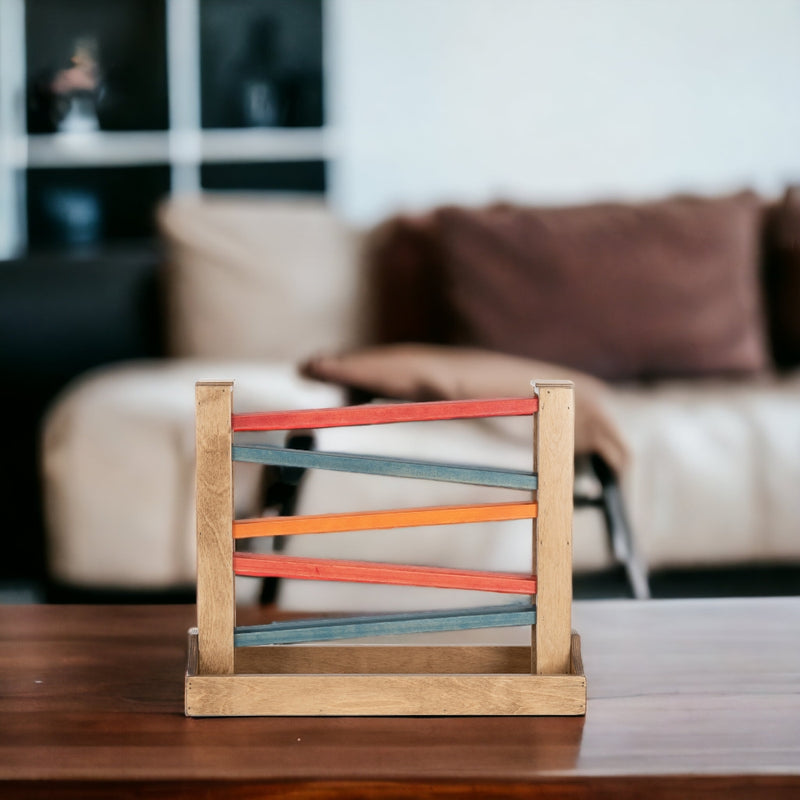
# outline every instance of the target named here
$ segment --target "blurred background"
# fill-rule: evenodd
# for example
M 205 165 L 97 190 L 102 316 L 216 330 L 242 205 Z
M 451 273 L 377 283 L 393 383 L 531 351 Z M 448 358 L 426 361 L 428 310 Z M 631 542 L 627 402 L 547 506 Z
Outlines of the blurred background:
M 350 225 L 369 226 L 400 210 L 422 210 L 444 202 L 475 204 L 500 199 L 547 205 L 610 199 L 642 200 L 684 191 L 713 195 L 750 187 L 766 198 L 778 198 L 788 184 L 800 181 L 800 0 L 327 0 L 0 0 L 0 400 L 5 421 L 1 499 L 7 532 L 0 581 L 37 583 L 47 574 L 38 476 L 38 431 L 44 411 L 68 381 L 90 368 L 124 359 L 165 355 L 154 212 L 164 198 L 209 191 L 243 191 L 323 198 Z

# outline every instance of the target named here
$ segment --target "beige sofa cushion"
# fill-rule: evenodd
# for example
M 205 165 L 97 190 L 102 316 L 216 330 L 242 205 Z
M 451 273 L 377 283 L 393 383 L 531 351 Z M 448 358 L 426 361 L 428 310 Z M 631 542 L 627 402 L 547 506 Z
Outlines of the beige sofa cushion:
M 614 389 L 608 408 L 628 438 L 633 454 L 622 484 L 637 547 L 649 570 L 800 561 L 800 491 L 800 376 L 799 372 L 782 379 L 734 382 L 681 381 L 657 386 Z M 515 521 L 459 526 L 289 537 L 287 551 L 292 554 L 518 571 L 529 568 L 531 539 L 530 522 Z M 530 469 L 531 458 L 530 432 L 523 418 L 409 425 L 321 431 L 317 435 L 319 449 L 375 453 Z M 440 483 L 316 471 L 306 477 L 298 514 L 513 499 L 515 493 Z M 483 604 L 502 600 L 502 596 L 441 590 L 316 582 L 282 581 L 279 601 L 286 609 L 383 610 Z M 574 520 L 574 571 L 581 572 L 608 567 L 612 561 L 600 515 L 593 510 L 578 510 Z
M 650 568 L 716 566 L 800 561 L 800 400 L 800 370 L 781 378 L 735 382 L 699 381 L 666 383 L 651 387 L 617 389 L 610 410 L 624 430 L 632 452 L 631 467 L 626 474 L 623 486 L 640 553 Z
M 479 523 L 287 537 L 287 554 L 504 571 L 525 571 L 531 569 L 532 529 L 531 520 L 515 520 L 498 523 Z M 316 432 L 316 449 L 338 452 L 353 452 L 527 470 L 532 469 L 531 418 L 509 418 L 443 421 L 320 430 Z M 297 513 L 310 514 L 425 506 L 530 500 L 531 492 L 449 483 L 315 470 L 305 476 Z M 509 602 L 509 595 L 419 587 L 283 580 L 280 584 L 279 602 L 284 608 L 308 610 L 326 609 L 374 611 L 458 607 Z M 606 567 L 613 564 L 600 512 L 588 508 L 575 514 L 573 569 L 578 572 Z
M 169 327 L 167 333 L 171 355 L 183 357 L 299 360 L 319 350 L 336 349 L 354 344 L 358 331 L 359 235 L 337 220 L 322 202 L 310 199 L 274 200 L 256 196 L 208 194 L 170 199 L 160 207 L 157 220 L 166 251 L 165 284 Z

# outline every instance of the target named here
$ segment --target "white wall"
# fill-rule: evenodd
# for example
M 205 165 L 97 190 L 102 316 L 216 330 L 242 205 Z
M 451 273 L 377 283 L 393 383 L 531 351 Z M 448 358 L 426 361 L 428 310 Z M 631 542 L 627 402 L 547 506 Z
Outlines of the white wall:
M 25 238 L 22 232 L 25 226 L 25 204 L 24 183 L 21 179 L 20 167 L 24 164 L 24 156 L 19 152 L 18 143 L 24 131 L 25 80 L 24 76 L 25 44 L 23 35 L 25 15 L 23 0 L 0 0 L 0 112 L 0 259 L 14 256 L 25 244 Z
M 772 195 L 790 180 L 800 181 L 800 0 L 332 0 L 329 9 L 330 110 L 340 157 L 331 174 L 332 199 L 352 221 L 369 222 L 394 209 L 421 207 L 443 201 L 479 202 L 502 196 L 550 204 L 605 197 L 645 197 L 683 189 L 711 193 L 748 185 Z

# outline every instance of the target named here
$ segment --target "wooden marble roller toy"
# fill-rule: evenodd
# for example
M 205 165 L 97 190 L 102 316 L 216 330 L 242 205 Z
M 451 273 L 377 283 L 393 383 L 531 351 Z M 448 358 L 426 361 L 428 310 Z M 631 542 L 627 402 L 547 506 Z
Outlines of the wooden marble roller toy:
M 197 627 L 190 630 L 184 706 L 188 716 L 528 715 L 584 715 L 587 695 L 578 635 L 571 630 L 574 391 L 571 382 L 547 381 L 533 383 L 533 397 L 371 405 L 318 410 L 233 414 L 232 382 L 201 382 L 196 385 L 197 501 Z M 531 491 L 531 500 L 525 501 L 240 520 L 233 517 L 233 461 L 446 481 Z M 384 529 L 514 519 L 532 519 L 531 571 L 524 574 L 241 552 L 236 543 L 246 538 L 371 530 L 378 537 Z M 236 443 L 237 431 L 283 431 L 434 420 L 527 415 L 532 417 L 533 471 L 526 471 Z M 253 626 L 236 626 L 235 575 L 466 589 L 508 594 L 513 602 L 471 608 L 293 620 Z M 362 641 L 366 637 L 525 625 L 530 631 L 529 645 L 426 644 L 375 644 Z

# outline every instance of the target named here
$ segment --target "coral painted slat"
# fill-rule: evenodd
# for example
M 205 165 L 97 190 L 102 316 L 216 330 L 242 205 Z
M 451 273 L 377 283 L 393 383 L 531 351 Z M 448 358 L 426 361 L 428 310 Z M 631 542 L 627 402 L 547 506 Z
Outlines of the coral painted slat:
M 483 400 L 441 401 L 414 403 L 372 404 L 324 409 L 311 409 L 292 411 L 245 413 L 231 415 L 233 431 L 258 431 L 307 429 L 436 420 L 529 415 L 536 412 L 538 405 L 537 397 L 521 397 Z
M 536 594 L 536 577 L 532 575 L 513 573 L 488 572 L 449 568 L 313 558 L 266 554 L 234 553 L 234 574 L 242 576 L 287 578 L 337 581 L 459 589 L 530 595 Z

